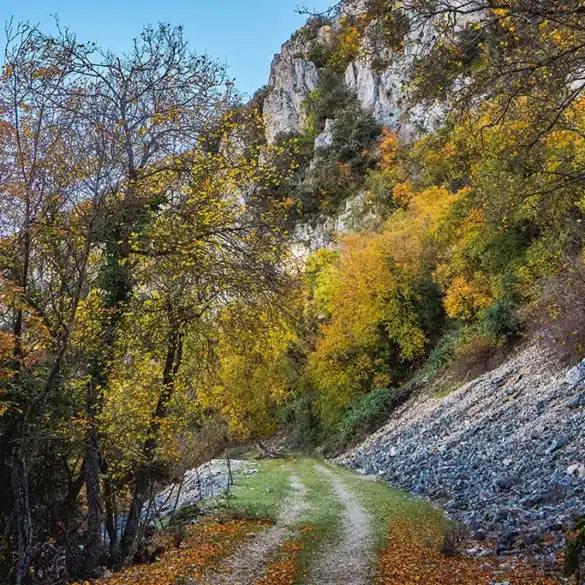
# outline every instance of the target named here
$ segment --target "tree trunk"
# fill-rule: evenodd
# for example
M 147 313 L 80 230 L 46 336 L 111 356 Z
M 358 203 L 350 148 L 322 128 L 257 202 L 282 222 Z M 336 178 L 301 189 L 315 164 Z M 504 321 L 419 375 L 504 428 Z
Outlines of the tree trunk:
M 143 463 L 136 472 L 134 492 L 124 533 L 121 539 L 119 554 L 115 565 L 118 569 L 130 558 L 136 547 L 142 511 L 149 494 L 152 478 L 152 473 L 159 439 L 158 434 L 160 429 L 161 421 L 167 416 L 168 408 L 174 389 L 175 379 L 181 364 L 183 340 L 181 332 L 177 329 L 173 329 L 169 334 L 166 359 L 163 372 L 162 387 L 158 400 L 156 408 L 151 417 L 148 435 L 143 447 Z
M 27 473 L 24 457 L 20 451 L 16 450 L 12 457 L 10 462 L 12 491 L 14 500 L 14 518 L 17 534 L 18 556 L 15 571 L 15 581 L 16 585 L 20 585 L 25 582 L 28 575 L 30 565 L 32 550 L 32 520 L 30 508 Z
M 105 522 L 109 540 L 109 556 L 110 560 L 114 559 L 118 544 L 118 537 L 116 515 L 116 499 L 111 480 L 108 476 L 104 480 L 104 497 L 106 509 L 106 518 Z M 107 469 L 104 469 L 104 473 L 107 473 Z
M 86 494 L 88 514 L 87 519 L 87 535 L 84 550 L 83 573 L 87 578 L 95 576 L 103 552 L 102 541 L 102 510 L 100 488 L 100 450 L 99 437 L 93 424 L 90 424 L 86 434 L 85 471 Z
M 132 283 L 128 260 L 130 256 L 128 235 L 122 235 L 118 229 L 113 234 L 115 243 L 107 246 L 107 259 L 106 274 L 109 279 L 110 285 L 105 296 L 105 309 L 102 326 L 102 344 L 94 358 L 94 362 L 91 369 L 92 374 L 86 390 L 86 410 L 88 418 L 88 428 L 86 436 L 85 470 L 88 513 L 87 522 L 87 540 L 84 552 L 84 575 L 90 577 L 95 574 L 103 551 L 102 528 L 102 505 L 100 489 L 101 454 L 98 418 L 102 405 L 103 393 L 108 384 L 110 367 L 115 355 L 115 346 L 119 326 L 124 314 L 126 304 L 131 295 Z

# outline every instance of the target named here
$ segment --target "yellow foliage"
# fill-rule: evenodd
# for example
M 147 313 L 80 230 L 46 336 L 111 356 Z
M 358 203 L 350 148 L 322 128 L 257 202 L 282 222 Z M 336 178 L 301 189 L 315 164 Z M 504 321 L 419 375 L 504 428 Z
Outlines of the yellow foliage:
M 380 144 L 379 146 L 380 150 L 380 159 L 379 166 L 382 171 L 392 171 L 397 163 L 399 147 L 399 140 L 397 134 L 388 128 L 384 128 L 381 133 Z
M 346 236 L 339 258 L 325 274 L 327 284 L 330 321 L 321 327 L 321 336 L 314 352 L 309 359 L 309 368 L 314 382 L 321 394 L 321 407 L 324 418 L 334 417 L 336 412 L 345 407 L 357 394 L 392 383 L 392 366 L 411 361 L 422 354 L 427 340 L 414 306 L 419 300 L 415 284 L 422 276 L 425 269 L 425 244 L 435 231 L 457 197 L 443 188 L 432 188 L 414 195 L 406 210 L 397 211 L 390 219 L 381 233 L 363 233 Z
M 407 183 L 399 183 L 394 186 L 393 191 L 393 199 L 398 205 L 403 206 L 408 205 L 411 201 L 414 195 L 411 185 Z
M 493 298 L 489 294 L 485 292 L 485 285 L 484 280 L 480 274 L 476 274 L 474 279 L 470 281 L 466 280 L 463 276 L 456 276 L 451 282 L 446 291 L 444 302 L 445 309 L 449 317 L 466 320 L 471 319 L 482 309 L 486 309 L 493 302 Z
M 291 343 L 295 343 L 296 337 L 287 327 L 284 321 L 261 310 L 251 312 L 238 307 L 231 307 L 224 311 L 216 350 L 218 365 L 217 375 L 199 389 L 198 398 L 201 408 L 218 411 L 234 437 L 242 440 L 269 435 L 278 426 L 277 409 L 287 397 L 286 361 L 285 353 Z

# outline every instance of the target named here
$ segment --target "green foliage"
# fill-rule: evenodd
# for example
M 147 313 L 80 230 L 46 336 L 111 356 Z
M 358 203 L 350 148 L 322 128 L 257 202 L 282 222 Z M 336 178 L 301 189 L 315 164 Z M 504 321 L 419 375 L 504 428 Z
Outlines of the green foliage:
M 306 124 L 306 134 L 314 139 L 319 134 L 323 131 L 327 118 L 334 119 L 340 111 L 344 108 L 351 98 L 343 82 L 343 77 L 336 72 L 326 69 L 320 72 L 318 84 L 317 88 L 308 94 L 304 104 L 305 111 L 307 119 Z
M 450 325 L 441 336 L 432 350 L 426 363 L 423 370 L 426 379 L 431 379 L 444 368 L 450 364 L 456 356 L 457 349 L 467 337 L 467 332 L 464 326 L 456 322 Z
M 506 291 L 493 302 L 491 306 L 481 312 L 478 316 L 482 333 L 488 338 L 497 339 L 504 338 L 517 332 L 519 322 L 518 321 L 517 313 L 521 302 L 521 296 L 511 291 Z
M 358 398 L 352 402 L 337 424 L 324 431 L 324 447 L 326 452 L 335 453 L 346 447 L 354 440 L 364 437 L 384 423 L 395 406 L 395 393 L 393 389 L 379 388 Z
M 354 173 L 360 177 L 364 176 L 365 172 L 375 161 L 374 157 L 368 152 L 377 139 L 380 133 L 380 128 L 373 116 L 363 111 L 361 107 L 357 101 L 351 101 L 335 119 L 332 130 L 332 143 L 325 153 L 326 158 L 348 164 Z
M 332 144 L 327 148 L 317 153 L 319 162 L 307 176 L 296 192 L 295 198 L 303 202 L 303 210 L 306 216 L 320 212 L 330 215 L 337 211 L 341 203 L 358 193 L 363 183 L 366 171 L 374 165 L 375 159 L 372 153 L 372 148 L 379 134 L 379 127 L 372 116 L 362 111 L 356 100 L 346 101 L 340 107 L 332 128 Z
M 317 405 L 317 393 L 309 388 L 300 389 L 298 396 L 288 402 L 282 414 L 282 422 L 287 435 L 287 442 L 291 448 L 303 451 L 310 451 L 319 445 L 321 438 L 321 425 Z

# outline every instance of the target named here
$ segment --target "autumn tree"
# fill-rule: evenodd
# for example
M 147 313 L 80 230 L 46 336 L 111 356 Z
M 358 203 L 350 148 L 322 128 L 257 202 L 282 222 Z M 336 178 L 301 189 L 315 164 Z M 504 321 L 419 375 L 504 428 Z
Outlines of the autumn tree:
M 49 534 L 67 550 L 70 572 L 94 576 L 103 557 L 103 523 L 109 532 L 110 562 L 119 566 L 131 556 L 137 543 L 144 504 L 156 483 L 158 465 L 169 447 L 167 419 L 196 397 L 180 373 L 186 362 L 191 372 L 206 365 L 201 341 L 214 330 L 212 323 L 225 303 L 269 302 L 291 273 L 286 269 L 280 206 L 254 200 L 276 180 L 270 163 L 277 155 L 234 145 L 233 90 L 223 68 L 204 56 L 197 56 L 188 49 L 180 29 L 164 25 L 146 29 L 129 54 L 122 59 L 91 44 L 82 44 L 66 29 L 51 37 L 25 24 L 10 29 L 0 90 L 1 113 L 2 233 L 0 268 L 3 473 L 12 479 L 2 520 L 8 573 L 17 583 L 24 583 L 36 569 L 30 565 L 36 543 Z M 110 448 L 116 427 L 111 413 L 133 403 L 132 442 L 140 456 L 122 462 Z M 123 468 L 117 478 L 132 486 L 130 511 L 121 542 L 113 520 L 117 485 L 111 477 Z M 84 488 L 88 515 L 83 519 L 78 496 Z M 126 401 L 130 380 L 133 388 L 149 390 Z M 139 346 L 152 357 L 138 364 Z M 35 511 L 41 501 L 50 512 L 42 517 Z M 10 568 L 12 550 L 17 552 L 17 562 Z M 44 481 L 55 485 L 49 496 Z

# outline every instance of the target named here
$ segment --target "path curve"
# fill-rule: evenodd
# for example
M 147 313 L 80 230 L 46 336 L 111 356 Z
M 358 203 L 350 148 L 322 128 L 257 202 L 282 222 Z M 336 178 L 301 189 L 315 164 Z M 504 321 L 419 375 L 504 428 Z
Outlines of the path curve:
M 328 543 L 316 560 L 309 573 L 306 585 L 365 585 L 371 581 L 372 551 L 372 539 L 368 514 L 358 499 L 347 486 L 344 480 L 338 475 L 321 465 L 315 465 L 316 470 L 327 477 L 331 483 L 334 493 L 344 507 L 341 537 L 338 543 Z

